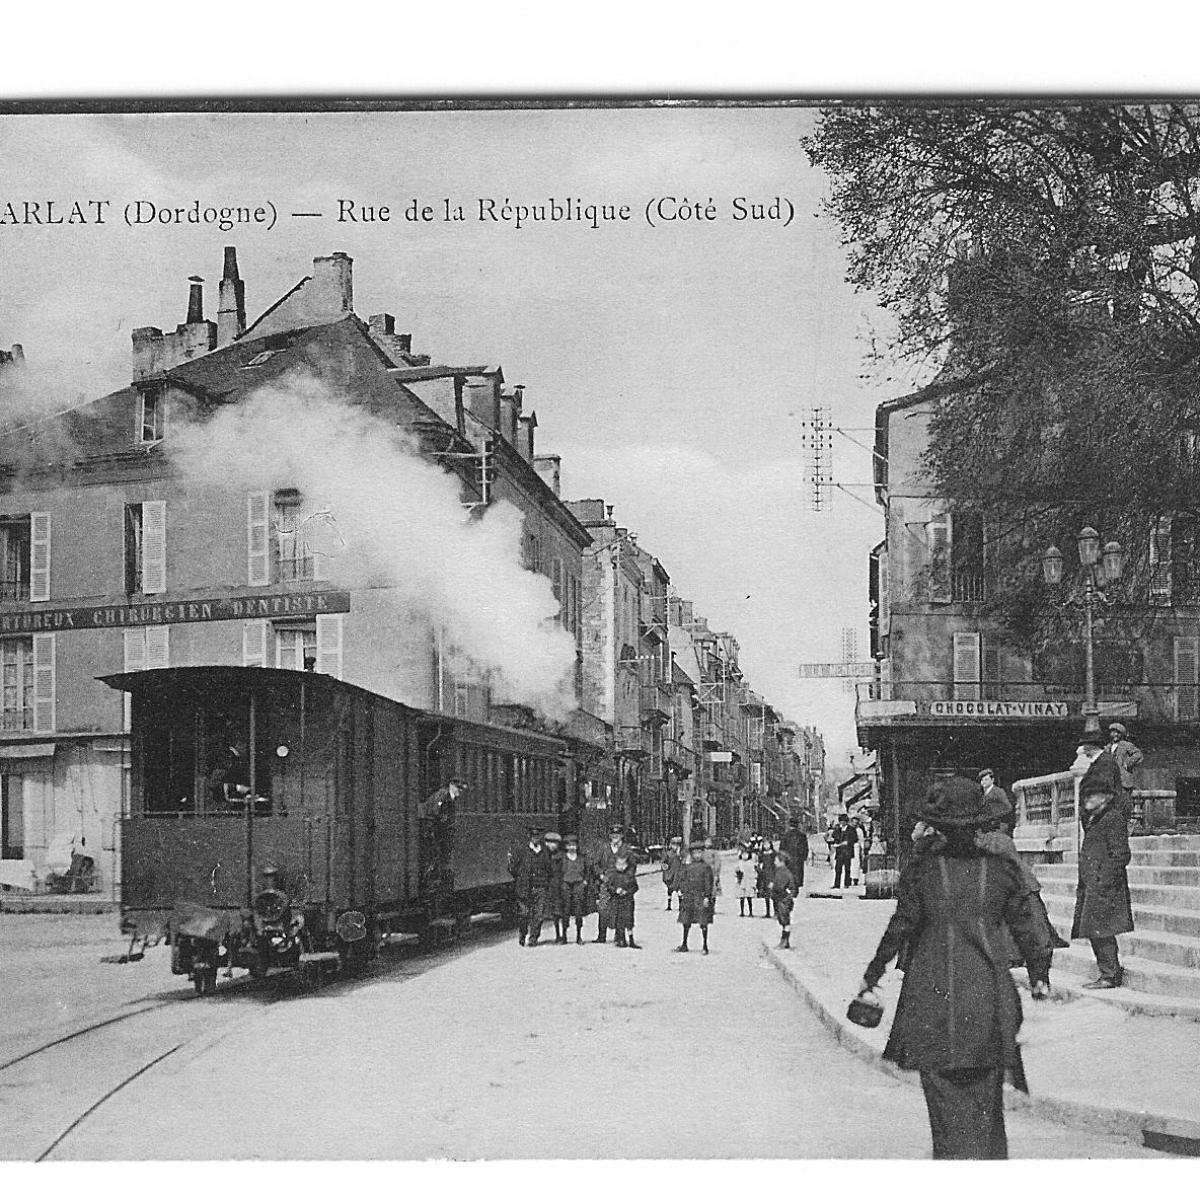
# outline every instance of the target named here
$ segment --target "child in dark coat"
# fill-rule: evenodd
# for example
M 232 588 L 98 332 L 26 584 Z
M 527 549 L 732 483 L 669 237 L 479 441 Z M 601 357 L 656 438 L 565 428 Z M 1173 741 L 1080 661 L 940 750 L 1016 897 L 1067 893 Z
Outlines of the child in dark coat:
M 623 850 L 618 854 L 613 867 L 606 873 L 605 886 L 608 898 L 606 927 L 614 930 L 615 946 L 640 949 L 633 936 L 635 894 L 638 889 L 635 863 Z
M 692 924 L 700 924 L 703 942 L 702 954 L 708 955 L 708 927 L 712 920 L 715 896 L 715 881 L 711 867 L 703 857 L 704 843 L 698 840 L 692 844 L 679 873 L 679 907 L 678 922 L 683 925 L 682 941 L 675 952 L 688 952 L 688 938 Z
M 771 895 L 775 905 L 776 916 L 781 929 L 781 939 L 779 947 L 790 949 L 790 928 L 792 911 L 797 890 L 795 878 L 788 866 L 788 856 L 781 852 L 777 858 L 771 889 Z
M 561 903 L 564 934 L 564 940 L 568 923 L 574 919 L 577 944 L 583 944 L 582 931 L 583 918 L 590 910 L 588 893 L 589 887 L 589 864 L 578 848 L 578 839 L 576 835 L 567 835 L 564 841 L 564 852 L 560 863 Z

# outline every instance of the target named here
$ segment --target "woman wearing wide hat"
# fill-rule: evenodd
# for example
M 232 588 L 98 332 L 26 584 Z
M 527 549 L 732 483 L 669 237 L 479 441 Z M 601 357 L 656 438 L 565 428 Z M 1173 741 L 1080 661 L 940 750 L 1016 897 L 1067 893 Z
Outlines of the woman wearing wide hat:
M 934 852 L 921 855 L 904 870 L 899 883 L 896 910 L 864 975 L 861 995 L 874 989 L 888 964 L 907 941 L 911 952 L 884 1057 L 905 1069 L 918 1069 L 927 1103 L 935 1158 L 990 1159 L 1007 1157 L 1002 1087 L 1006 1072 L 1016 1088 L 1027 1090 L 1017 1036 L 1022 1018 L 1021 1003 L 1009 972 L 1007 926 L 1027 960 L 1045 952 L 1040 929 L 1031 918 L 1025 887 L 1014 862 L 982 852 L 975 834 L 993 819 L 978 783 L 959 777 L 936 782 L 919 816 L 945 839 Z

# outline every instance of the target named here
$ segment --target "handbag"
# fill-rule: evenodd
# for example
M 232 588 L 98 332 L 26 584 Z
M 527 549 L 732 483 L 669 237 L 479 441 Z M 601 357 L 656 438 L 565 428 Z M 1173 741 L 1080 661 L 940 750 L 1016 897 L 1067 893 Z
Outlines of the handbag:
M 884 1009 L 883 1003 L 863 993 L 857 996 L 850 1002 L 846 1015 L 848 1020 L 855 1024 L 865 1028 L 876 1028 L 882 1020 Z

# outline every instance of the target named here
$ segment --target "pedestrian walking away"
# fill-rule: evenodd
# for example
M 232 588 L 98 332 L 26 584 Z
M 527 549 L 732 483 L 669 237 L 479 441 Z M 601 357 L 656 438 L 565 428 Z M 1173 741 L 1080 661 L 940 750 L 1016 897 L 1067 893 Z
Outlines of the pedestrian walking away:
M 980 851 L 975 834 L 992 820 L 977 782 L 955 777 L 937 782 L 927 796 L 919 817 L 937 831 L 941 843 L 916 856 L 901 874 L 895 911 L 863 976 L 860 995 L 872 993 L 890 962 L 906 942 L 912 948 L 883 1057 L 903 1068 L 919 1071 L 927 1106 L 935 1159 L 999 1159 L 1008 1157 L 1002 1091 L 1006 1073 L 1016 1088 L 1028 1091 L 1017 1038 L 1022 1016 L 1020 1000 L 1009 971 L 1005 927 L 1010 930 L 1027 961 L 1043 950 L 1031 917 L 1025 890 L 1015 863 Z
M 798 820 L 792 819 L 786 832 L 781 840 L 780 847 L 788 857 L 790 870 L 794 877 L 797 890 L 804 886 L 805 865 L 809 855 L 809 847 L 807 835 L 800 827 Z
M 702 952 L 705 956 L 709 953 L 708 932 L 714 914 L 715 884 L 711 867 L 704 857 L 705 843 L 699 840 L 692 842 L 680 870 L 678 923 L 683 926 L 682 940 L 675 952 L 689 952 L 688 942 L 690 930 L 693 924 L 700 925 L 703 943 Z
M 553 868 L 550 854 L 543 842 L 543 828 L 533 825 L 528 830 L 528 844 L 511 853 L 509 857 L 509 870 L 514 880 L 514 891 L 517 902 L 519 945 L 533 947 L 539 944 L 541 928 L 546 916 L 549 893 L 553 882 Z
M 797 889 L 795 877 L 789 867 L 789 859 L 785 851 L 779 857 L 776 864 L 772 886 L 772 897 L 774 901 L 776 916 L 781 929 L 781 939 L 779 945 L 781 949 L 790 949 L 790 932 L 792 911 Z
M 739 916 L 753 916 L 753 901 L 757 893 L 758 884 L 757 880 L 758 872 L 754 858 L 748 846 L 741 845 L 737 859 L 734 865 L 734 873 L 736 885 L 736 894 L 739 905 Z
M 764 836 L 759 851 L 756 874 L 756 892 L 764 901 L 764 916 L 770 918 L 772 914 L 772 898 L 771 889 L 773 881 L 776 858 L 776 852 L 769 836 Z
M 832 846 L 834 857 L 834 888 L 847 887 L 851 886 L 852 868 L 858 838 L 855 828 L 851 825 L 847 814 L 843 813 L 838 815 L 837 823 L 832 831 Z
M 564 918 L 562 896 L 562 836 L 553 830 L 545 834 L 544 841 L 550 854 L 552 873 L 551 885 L 547 897 L 547 913 L 553 920 L 556 944 L 567 944 L 566 929 L 568 924 Z
M 574 920 L 576 944 L 583 944 L 582 928 L 584 918 L 589 910 L 589 867 L 586 859 L 579 849 L 578 836 L 569 833 L 564 840 L 564 850 L 560 868 L 561 900 L 565 941 L 565 933 L 570 922 Z
M 1082 986 L 1092 989 L 1111 989 L 1122 985 L 1122 976 L 1116 935 L 1134 930 L 1127 869 L 1131 857 L 1127 824 L 1115 791 L 1120 786 L 1093 776 L 1090 771 L 1079 784 L 1084 833 L 1079 853 L 1079 874 L 1071 937 L 1085 937 L 1090 940 L 1099 971 L 1098 978 Z
M 662 871 L 663 879 L 666 889 L 666 911 L 672 911 L 672 897 L 677 888 L 678 871 L 681 863 L 682 847 L 683 840 L 681 836 L 672 837 L 665 853 Z
M 635 904 L 635 894 L 638 889 L 635 860 L 630 851 L 623 849 L 617 855 L 612 867 L 606 871 L 604 887 L 608 894 L 608 899 L 605 909 L 606 928 L 613 929 L 615 946 L 623 948 L 640 949 L 633 936 Z

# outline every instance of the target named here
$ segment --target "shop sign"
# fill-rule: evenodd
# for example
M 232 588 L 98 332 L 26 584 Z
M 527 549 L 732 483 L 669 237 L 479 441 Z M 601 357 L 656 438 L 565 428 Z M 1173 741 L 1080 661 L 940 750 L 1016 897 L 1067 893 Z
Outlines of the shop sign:
M 62 607 L 40 607 L 23 611 L 0 613 L 0 634 L 40 632 L 64 632 L 87 629 L 122 628 L 231 620 L 298 618 L 330 613 L 350 612 L 350 593 L 342 591 L 302 592 L 201 598 L 164 602 L 150 601 L 133 604 Z
M 1066 718 L 1069 714 L 1067 703 L 1058 701 L 1018 701 L 961 700 L 957 701 L 932 701 L 929 705 L 929 716 L 942 718 L 1007 719 L 1017 720 Z

